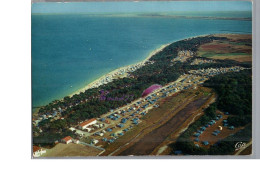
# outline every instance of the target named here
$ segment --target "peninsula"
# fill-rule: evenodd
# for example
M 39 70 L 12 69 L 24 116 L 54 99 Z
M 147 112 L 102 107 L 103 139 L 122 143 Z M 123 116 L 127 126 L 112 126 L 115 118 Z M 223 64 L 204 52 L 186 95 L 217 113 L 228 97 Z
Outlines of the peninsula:
M 38 148 L 35 157 L 94 156 L 159 155 L 220 155 L 235 154 L 237 150 L 233 148 L 238 139 L 243 139 L 244 144 L 250 143 L 252 136 L 251 128 L 252 124 L 252 40 L 251 35 L 241 34 L 215 34 L 189 38 L 169 44 L 164 45 L 152 53 L 143 61 L 136 64 L 117 69 L 107 74 L 71 95 L 40 108 L 33 118 L 33 147 L 41 146 L 42 152 Z M 240 154 L 250 154 L 251 145 L 247 145 L 246 153 L 241 150 Z

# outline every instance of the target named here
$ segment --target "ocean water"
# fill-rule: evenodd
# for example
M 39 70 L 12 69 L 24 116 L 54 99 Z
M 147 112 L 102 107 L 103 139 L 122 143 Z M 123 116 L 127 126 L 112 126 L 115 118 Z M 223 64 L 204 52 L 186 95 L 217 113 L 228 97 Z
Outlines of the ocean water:
M 34 107 L 44 105 L 56 99 L 60 99 L 76 91 L 101 76 L 119 67 L 136 63 L 144 59 L 154 50 L 162 45 L 189 37 L 200 35 L 218 33 L 252 33 L 252 21 L 223 20 L 189 19 L 164 17 L 120 16 L 102 16 L 104 15 L 93 16 L 85 14 L 32 14 L 32 103 Z

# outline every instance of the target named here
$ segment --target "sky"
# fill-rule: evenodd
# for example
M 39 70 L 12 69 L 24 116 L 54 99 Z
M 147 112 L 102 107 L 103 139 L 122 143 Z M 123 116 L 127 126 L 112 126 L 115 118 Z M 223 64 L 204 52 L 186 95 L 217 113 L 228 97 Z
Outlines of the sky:
M 53 3 L 55 2 L 47 3 L 32 3 L 32 13 L 123 13 L 146 12 L 161 12 L 184 11 L 252 11 L 252 6 L 251 2 L 247 1 L 186 1 L 166 1 L 164 2 L 89 2 L 67 3 Z

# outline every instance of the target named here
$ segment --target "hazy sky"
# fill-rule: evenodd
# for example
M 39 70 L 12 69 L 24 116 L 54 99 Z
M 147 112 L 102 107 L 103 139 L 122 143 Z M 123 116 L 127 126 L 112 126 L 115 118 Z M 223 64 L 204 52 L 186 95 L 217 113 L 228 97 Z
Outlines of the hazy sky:
M 200 1 L 194 2 L 182 1 L 174 2 L 167 1 L 163 2 L 105 2 L 86 2 L 80 3 L 82 2 L 74 3 L 32 3 L 32 13 L 84 13 L 119 12 L 117 13 L 123 12 L 127 13 L 136 12 L 159 12 L 182 11 L 251 11 L 252 7 L 251 2 L 241 1 Z

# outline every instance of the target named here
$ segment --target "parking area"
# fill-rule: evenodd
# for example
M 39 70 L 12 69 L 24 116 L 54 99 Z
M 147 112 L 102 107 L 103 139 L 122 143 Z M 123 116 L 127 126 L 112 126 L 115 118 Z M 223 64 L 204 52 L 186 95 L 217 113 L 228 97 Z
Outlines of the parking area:
M 85 129 L 75 129 L 77 133 L 81 139 L 80 140 L 91 144 L 103 148 L 112 143 L 117 142 L 115 141 L 126 134 L 129 131 L 138 126 L 142 121 L 142 117 L 146 115 L 151 109 L 155 109 L 161 106 L 159 104 L 163 104 L 162 100 L 179 92 L 191 88 L 195 89 L 202 84 L 208 79 L 207 76 L 196 74 L 183 74 L 175 81 L 155 90 L 151 93 L 144 97 L 139 98 L 131 103 L 119 108 L 112 110 L 109 112 L 100 116 L 100 118 L 97 118 L 97 122 Z M 197 130 L 192 137 L 192 139 L 196 146 L 203 146 L 208 147 L 213 144 L 220 140 L 237 131 L 238 129 L 228 126 L 228 123 L 222 123 L 227 119 L 227 115 L 218 111 L 218 117 L 203 126 Z
M 75 129 L 77 134 L 82 138 L 88 139 L 88 141 L 92 144 L 99 147 L 103 147 L 110 144 L 115 142 L 119 138 L 129 131 L 134 127 L 137 127 L 142 121 L 142 117 L 146 115 L 151 109 L 155 109 L 159 107 L 160 100 L 161 100 L 178 92 L 192 87 L 196 88 L 197 84 L 201 83 L 207 79 L 200 76 L 186 74 L 181 76 L 178 80 L 156 90 L 150 94 L 145 97 L 140 98 L 129 104 L 125 106 L 111 111 L 103 115 L 99 118 L 97 118 L 97 123 L 94 124 L 83 130 Z
M 196 132 L 194 132 L 193 136 L 190 138 L 195 142 L 193 143 L 197 146 L 209 148 L 210 146 L 215 144 L 219 141 L 236 132 L 242 128 L 235 128 L 234 126 L 230 126 L 228 123 L 227 119 L 229 115 L 223 113 L 219 111 L 217 113 L 217 117 L 213 120 L 210 121 L 201 127 L 198 128 Z

